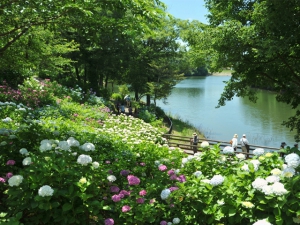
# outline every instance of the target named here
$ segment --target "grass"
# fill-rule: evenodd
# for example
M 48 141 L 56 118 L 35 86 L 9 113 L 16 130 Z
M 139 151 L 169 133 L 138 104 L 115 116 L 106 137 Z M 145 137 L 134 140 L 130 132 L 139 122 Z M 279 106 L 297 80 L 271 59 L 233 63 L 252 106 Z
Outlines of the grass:
M 172 121 L 173 125 L 173 127 L 172 134 L 176 135 L 185 136 L 192 136 L 192 135 L 194 132 L 198 134 L 198 138 L 202 139 L 205 138 L 203 134 L 196 128 L 189 123 L 189 122 L 181 120 L 180 118 L 176 118 L 176 117 L 169 116 Z

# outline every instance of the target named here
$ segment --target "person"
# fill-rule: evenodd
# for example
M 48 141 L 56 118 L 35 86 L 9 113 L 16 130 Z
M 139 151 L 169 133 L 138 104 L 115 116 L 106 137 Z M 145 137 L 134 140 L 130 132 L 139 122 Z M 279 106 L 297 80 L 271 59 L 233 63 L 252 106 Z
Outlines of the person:
M 231 141 L 232 141 L 232 145 L 231 143 L 232 148 L 234 148 L 234 151 L 237 151 L 238 139 L 237 140 L 238 136 L 239 135 L 235 134 L 234 135 Z
M 121 113 L 125 113 L 125 107 L 123 103 L 122 103 L 120 107 Z
M 196 153 L 197 153 L 198 138 L 197 134 L 195 133 L 193 133 L 193 135 L 191 139 L 191 143 L 193 146 L 194 155 Z
M 280 157 L 284 157 L 284 156 L 286 153 L 286 148 L 285 150 L 286 143 L 285 142 L 281 142 L 280 149 L 279 148 L 279 153 Z
M 128 110 L 130 116 L 131 114 L 132 116 L 132 107 L 130 106 Z
M 126 95 L 124 99 L 126 101 L 127 107 L 130 107 L 130 102 L 131 98 L 130 100 L 130 95 Z
M 295 147 L 293 147 L 289 150 L 289 154 L 294 153 L 298 154 L 299 156 L 300 153 L 298 149 L 298 143 L 295 143 L 294 146 Z
M 246 145 L 249 145 L 249 143 L 246 137 L 246 134 L 243 134 L 242 139 L 241 137 L 240 142 L 243 154 L 244 153 L 246 153 L 246 159 L 247 158 L 249 158 L 249 155 L 247 153 L 249 153 L 249 152 Z
M 121 103 L 117 102 L 116 107 L 118 114 L 120 113 L 120 104 Z

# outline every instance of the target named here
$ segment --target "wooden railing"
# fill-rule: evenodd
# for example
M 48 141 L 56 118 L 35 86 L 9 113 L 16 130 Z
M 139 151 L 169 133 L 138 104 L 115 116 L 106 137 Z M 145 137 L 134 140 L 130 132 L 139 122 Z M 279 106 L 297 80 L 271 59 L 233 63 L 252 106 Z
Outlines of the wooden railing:
M 162 135 L 168 140 L 168 145 L 171 147 L 178 147 L 185 151 L 188 154 L 193 154 L 194 145 L 191 145 L 191 137 L 179 136 L 177 135 L 167 134 Z M 218 140 L 206 139 L 198 139 L 197 151 L 198 149 L 199 151 L 200 146 L 203 141 L 206 141 L 211 145 L 219 144 L 221 150 L 226 146 L 231 146 L 229 142 L 222 141 Z M 250 157 L 254 156 L 253 155 L 253 151 L 257 148 L 262 148 L 267 152 L 276 152 L 280 149 L 279 148 L 264 146 L 254 145 L 250 145 L 250 150 L 248 154 L 246 153 Z M 236 153 L 242 153 L 241 146 L 239 145 L 238 144 Z

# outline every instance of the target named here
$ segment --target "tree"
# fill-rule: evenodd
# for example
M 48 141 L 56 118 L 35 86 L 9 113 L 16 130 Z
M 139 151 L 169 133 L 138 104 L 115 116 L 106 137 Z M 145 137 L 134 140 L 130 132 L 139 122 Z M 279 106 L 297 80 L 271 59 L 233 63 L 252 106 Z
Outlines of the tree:
M 246 0 L 242 1 L 232 0 L 206 0 L 206 5 L 210 12 L 209 20 L 211 25 L 203 31 L 201 36 L 202 42 L 195 43 L 194 47 L 207 53 L 208 57 L 206 59 L 209 64 L 212 71 L 217 71 L 225 67 L 231 67 L 234 71 L 230 80 L 228 81 L 219 101 L 218 106 L 225 105 L 225 102 L 231 100 L 234 96 L 249 97 L 250 100 L 256 101 L 256 90 L 251 87 L 261 87 L 272 86 L 273 90 L 277 93 L 276 97 L 278 101 L 284 102 L 292 106 L 292 108 L 297 108 L 300 102 L 300 95 L 297 93 L 300 86 L 300 28 L 299 24 L 300 12 L 300 1 L 296 0 L 286 0 L 278 1 L 268 0 L 256 1 Z M 283 123 L 292 130 L 297 129 L 296 140 L 299 140 L 300 128 L 300 111 L 298 110 L 296 115 Z

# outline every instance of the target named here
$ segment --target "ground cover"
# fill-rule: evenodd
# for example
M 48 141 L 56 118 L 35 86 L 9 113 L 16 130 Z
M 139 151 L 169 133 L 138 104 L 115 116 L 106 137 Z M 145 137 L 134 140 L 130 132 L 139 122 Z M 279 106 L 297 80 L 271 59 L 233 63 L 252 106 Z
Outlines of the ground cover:
M 286 156 L 284 160 L 276 153 L 268 153 L 261 149 L 256 149 L 254 159 L 246 160 L 243 154 L 235 155 L 231 147 L 225 147 L 222 152 L 219 146 L 206 143 L 199 148 L 202 152 L 189 157 L 179 149 L 169 147 L 162 135 L 161 131 L 140 119 L 124 115 L 114 115 L 104 100 L 91 95 L 85 97 L 78 87 L 75 95 L 74 90 L 57 90 L 55 94 L 41 84 L 36 84 L 37 90 L 47 91 L 49 97 L 38 100 L 47 104 L 36 106 L 36 101 L 27 106 L 26 100 L 0 102 L 0 123 L 0 224 L 104 224 L 108 225 L 121 224 L 232 224 L 291 224 L 300 223 L 299 190 L 299 169 L 300 159 L 298 155 L 293 153 Z M 6 91 L 1 90 L 2 97 L 8 95 Z

